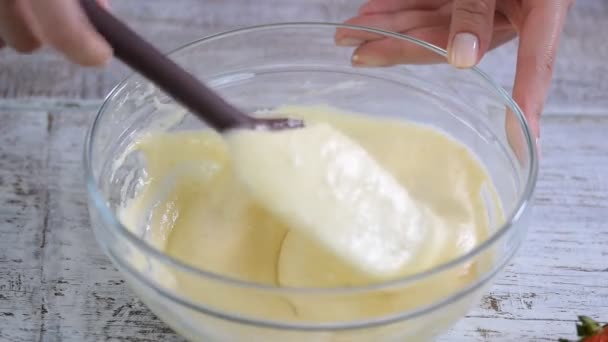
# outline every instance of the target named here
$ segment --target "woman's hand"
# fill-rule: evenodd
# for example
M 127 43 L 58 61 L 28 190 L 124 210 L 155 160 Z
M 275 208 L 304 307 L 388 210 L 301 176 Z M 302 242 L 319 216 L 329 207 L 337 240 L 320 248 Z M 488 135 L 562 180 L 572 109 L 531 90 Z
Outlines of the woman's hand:
M 449 62 L 460 69 L 475 66 L 486 52 L 516 37 L 520 37 L 513 97 L 525 113 L 529 124 L 538 139 L 540 133 L 539 120 L 552 78 L 559 39 L 567 12 L 574 0 L 370 0 L 361 7 L 357 16 L 347 21 L 348 24 L 368 26 L 409 35 L 447 49 Z M 359 31 L 349 30 L 337 30 L 336 41 L 339 45 L 358 46 L 353 56 L 353 64 L 361 66 L 387 66 L 396 64 L 429 63 L 444 62 L 441 57 L 425 49 L 406 42 L 402 42 Z
M 30 53 L 35 51 L 43 45 L 48 45 L 62 53 L 73 62 L 86 66 L 97 66 L 105 64 L 110 58 L 112 54 L 112 50 L 105 40 L 101 37 L 91 25 L 86 17 L 77 0 L 0 0 L 0 45 L 7 45 L 22 53 Z M 97 0 L 100 5 L 107 7 L 107 0 Z

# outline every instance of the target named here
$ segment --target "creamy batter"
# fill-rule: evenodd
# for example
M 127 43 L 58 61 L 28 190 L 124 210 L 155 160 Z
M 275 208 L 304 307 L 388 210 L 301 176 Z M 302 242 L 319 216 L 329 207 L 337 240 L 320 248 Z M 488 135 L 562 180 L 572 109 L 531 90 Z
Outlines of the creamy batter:
M 291 232 L 302 235 L 337 257 L 351 268 L 369 276 L 383 279 L 423 269 L 433 263 L 440 255 L 444 225 L 438 216 L 425 206 L 416 202 L 403 186 L 362 147 L 350 138 L 329 124 L 309 122 L 304 128 L 278 131 L 238 129 L 226 134 L 233 168 L 238 180 L 248 191 L 252 198 L 272 214 L 289 226 Z
M 173 257 L 198 268 L 249 281 L 284 287 L 339 287 L 369 284 L 422 271 L 446 262 L 469 251 L 487 237 L 489 230 L 488 211 L 500 212 L 490 179 L 481 165 L 464 146 L 435 129 L 395 119 L 374 117 L 342 112 L 326 107 L 284 107 L 276 110 L 283 115 L 304 119 L 308 125 L 327 123 L 355 142 L 378 163 L 407 194 L 407 200 L 412 201 L 423 215 L 427 230 L 417 235 L 413 230 L 412 251 L 398 267 L 385 267 L 390 273 L 374 272 L 369 266 L 359 267 L 353 260 L 367 261 L 356 256 L 340 255 L 340 248 L 325 243 L 329 235 L 325 234 L 331 225 L 323 226 L 320 235 L 309 234 L 293 225 L 299 223 L 268 209 L 243 181 L 242 165 L 235 169 L 233 145 L 250 141 L 221 136 L 211 130 L 157 133 L 144 137 L 135 144 L 134 150 L 143 153 L 146 169 L 143 190 L 121 211 L 121 219 L 126 226 L 136 231 L 144 231 L 146 240 Z M 405 292 L 388 292 L 343 306 L 334 306 L 339 312 L 318 309 L 318 304 L 291 298 L 251 298 L 244 293 L 224 292 L 214 285 L 195 283 L 187 276 L 173 274 L 170 278 L 177 290 L 195 299 L 230 307 L 229 301 L 246 312 L 274 318 L 296 317 L 307 320 L 323 320 L 350 315 L 353 319 L 410 308 L 467 285 L 476 279 L 481 267 L 488 266 L 479 259 L 466 265 L 423 282 Z M 324 215 L 333 208 L 322 207 L 308 200 L 302 203 L 311 216 Z M 251 170 L 265 175 L 290 171 L 279 162 L 276 169 Z M 322 184 L 293 185 L 294 196 L 312 186 L 316 192 Z M 481 193 L 485 187 L 494 203 L 486 204 Z M 283 160 L 285 165 L 297 165 L 301 160 Z M 315 172 L 315 165 L 309 165 L 304 171 Z

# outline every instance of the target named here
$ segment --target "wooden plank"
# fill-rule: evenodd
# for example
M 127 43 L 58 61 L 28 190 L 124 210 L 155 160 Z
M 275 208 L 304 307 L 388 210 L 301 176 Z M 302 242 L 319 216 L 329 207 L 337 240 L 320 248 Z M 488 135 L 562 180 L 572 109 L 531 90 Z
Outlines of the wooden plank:
M 219 0 L 172 0 L 170 7 L 165 0 L 131 0 L 112 2 L 115 13 L 162 50 L 171 50 L 189 42 L 217 32 L 247 26 L 284 21 L 341 21 L 358 8 L 357 1 L 343 0 L 315 0 L 303 2 L 297 1 L 271 0 L 258 1 L 254 0 L 227 1 Z M 20 98 L 33 96 L 77 98 L 101 98 L 119 81 L 127 74 L 126 68 L 114 62 L 108 70 L 86 70 L 72 65 L 50 51 L 30 56 L 21 56 L 9 51 L 3 51 L 0 60 L 0 98 Z
M 261 1 L 247 0 L 234 1 L 216 0 L 172 0 L 170 6 L 163 0 L 113 1 L 114 11 L 163 50 L 171 49 L 209 34 L 234 28 L 273 22 L 294 21 L 328 21 L 339 22 L 354 14 L 361 0 L 313 0 L 307 1 L 265 0 Z M 608 30 L 608 6 L 604 0 L 578 1 L 568 20 L 564 34 L 555 73 L 555 79 L 548 102 L 547 111 L 573 112 L 582 109 L 608 108 L 608 82 L 602 75 L 608 74 L 608 66 L 604 63 L 608 58 L 608 49 L 604 35 Z M 69 64 L 49 51 L 32 56 L 19 56 L 11 52 L 3 52 L 0 61 L 0 98 L 57 97 L 73 99 L 100 99 L 128 72 L 125 68 L 114 62 L 108 70 L 85 70 Z M 504 87 L 510 89 L 513 79 L 515 60 L 515 42 L 491 53 L 482 63 L 482 68 L 495 78 Z
M 608 180 L 605 176 L 608 172 L 608 148 L 603 142 L 608 123 L 608 116 L 600 117 L 576 115 L 572 116 L 547 117 L 544 121 L 545 128 L 543 158 L 536 196 L 534 217 L 524 245 L 518 256 L 497 281 L 480 306 L 459 323 L 446 337 L 445 341 L 527 341 L 556 340 L 561 337 L 574 336 L 574 322 L 576 315 L 585 314 L 606 320 L 608 316 L 608 274 L 608 232 L 605 227 L 608 220 Z
M 178 340 L 176 336 L 131 295 L 120 276 L 98 248 L 90 228 L 85 198 L 83 191 L 81 154 L 85 129 L 92 113 L 73 112 L 67 111 L 59 115 L 36 112 L 0 112 L 0 259 L 0 341 L 88 341 L 110 340 L 128 336 L 130 341 Z
M 12 112 L 0 114 L 0 341 L 33 341 L 39 338 L 47 309 L 41 293 L 43 286 L 43 267 L 44 261 L 41 251 L 46 243 L 46 227 L 48 215 L 48 192 L 46 188 L 46 175 L 45 170 L 48 160 L 48 154 L 45 148 L 48 135 L 48 119 L 44 112 Z
M 149 341 L 176 341 L 181 340 L 141 304 L 124 283 L 120 275 L 98 248 L 89 225 L 85 191 L 82 179 L 81 151 L 84 133 L 93 111 L 73 109 L 50 113 L 0 111 L 0 200 L 3 204 L 0 216 L 0 339 L 11 341 L 87 341 L 110 340 Z M 608 315 L 608 250 L 608 233 L 605 229 L 608 213 L 608 148 L 603 142 L 608 126 L 608 116 L 578 116 L 552 116 L 545 119 L 545 141 L 544 158 L 537 192 L 535 213 L 525 245 L 513 263 L 504 271 L 482 303 L 439 341 L 540 341 L 572 336 L 575 315 L 586 314 L 605 319 Z
M 133 296 L 107 258 L 98 248 L 90 226 L 82 173 L 82 148 L 84 140 L 85 130 L 94 112 L 81 112 L 67 111 L 59 113 L 51 113 L 52 125 L 48 142 L 49 156 L 48 173 L 49 211 L 44 252 L 44 279 L 43 294 L 48 310 L 43 322 L 43 340 L 56 341 L 87 341 L 114 340 L 128 337 L 129 341 L 164 341 L 176 336 L 167 328 L 138 301 Z

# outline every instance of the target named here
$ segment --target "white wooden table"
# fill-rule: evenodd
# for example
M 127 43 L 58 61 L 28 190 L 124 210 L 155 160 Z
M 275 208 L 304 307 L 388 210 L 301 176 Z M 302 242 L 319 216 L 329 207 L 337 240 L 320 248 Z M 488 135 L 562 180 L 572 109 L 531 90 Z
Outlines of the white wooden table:
M 107 70 L 85 70 L 72 66 L 50 52 L 25 57 L 2 50 L 0 54 L 0 341 L 171 341 L 180 339 L 137 300 L 105 256 L 99 251 L 89 225 L 82 174 L 81 154 L 85 129 L 108 90 L 125 75 L 125 69 L 116 65 Z M 586 314 L 608 321 L 608 143 L 608 46 L 608 2 L 604 0 L 579 0 L 566 28 L 553 86 L 543 121 L 543 158 L 535 203 L 536 211 L 525 245 L 479 306 L 440 340 L 447 341 L 553 341 L 560 337 L 573 337 L 576 314 Z M 353 0 L 129 0 L 113 2 L 115 11 L 162 48 L 169 49 L 210 33 L 246 25 L 292 20 L 339 21 L 353 14 L 361 0 Z M 509 89 L 512 82 L 514 63 L 514 44 L 492 53 L 481 66 Z

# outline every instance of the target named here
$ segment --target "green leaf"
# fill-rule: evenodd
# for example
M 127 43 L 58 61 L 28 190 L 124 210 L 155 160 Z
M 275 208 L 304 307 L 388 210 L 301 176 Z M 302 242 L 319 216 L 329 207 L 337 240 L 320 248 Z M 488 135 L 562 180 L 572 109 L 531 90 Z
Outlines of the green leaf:
M 600 332 L 601 328 L 599 324 L 588 316 L 578 316 L 581 323 L 577 324 L 577 333 L 579 337 L 587 337 L 592 336 Z

